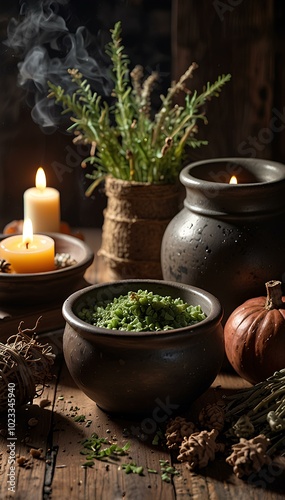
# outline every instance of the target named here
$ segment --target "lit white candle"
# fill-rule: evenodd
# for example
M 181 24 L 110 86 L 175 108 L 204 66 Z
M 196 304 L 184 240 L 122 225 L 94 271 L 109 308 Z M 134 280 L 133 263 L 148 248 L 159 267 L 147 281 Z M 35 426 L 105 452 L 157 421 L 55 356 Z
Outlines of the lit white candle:
M 46 187 L 46 178 L 44 170 L 40 167 L 37 172 L 36 177 L 36 187 L 27 189 L 24 193 L 24 219 L 31 219 L 33 226 L 34 233 L 51 232 L 60 232 L 60 198 L 59 191 L 50 187 Z

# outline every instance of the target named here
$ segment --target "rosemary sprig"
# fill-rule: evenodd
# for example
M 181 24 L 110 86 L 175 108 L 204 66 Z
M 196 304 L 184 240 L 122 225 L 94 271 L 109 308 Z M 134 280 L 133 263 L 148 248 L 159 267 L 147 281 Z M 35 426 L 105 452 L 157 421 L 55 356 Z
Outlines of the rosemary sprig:
M 154 72 L 145 78 L 142 67 L 137 65 L 130 73 L 128 56 L 124 53 L 121 34 L 121 23 L 117 22 L 111 32 L 111 41 L 105 48 L 111 62 L 111 72 L 114 85 L 112 95 L 113 101 L 110 105 L 92 90 L 88 82 L 77 69 L 69 69 L 70 76 L 76 88 L 71 95 L 61 87 L 49 82 L 50 91 L 49 96 L 62 106 L 63 112 L 69 114 L 73 124 L 67 129 L 75 134 L 74 143 L 82 142 L 91 145 L 91 154 L 83 162 L 84 166 L 88 163 L 94 166 L 94 171 L 86 176 L 93 181 L 86 194 L 91 194 L 92 190 L 109 174 L 119 179 L 155 183 L 175 183 L 182 167 L 187 147 L 194 148 L 208 143 L 197 139 L 198 122 L 207 123 L 205 112 L 205 104 L 213 97 L 218 97 L 223 87 L 232 78 L 229 74 L 219 76 L 214 83 L 207 83 L 200 94 L 196 91 L 191 92 L 186 85 L 198 66 L 193 62 L 179 79 L 171 85 L 165 96 L 160 95 L 161 103 L 160 107 L 152 117 L 151 108 L 152 91 L 158 79 L 158 74 Z M 175 96 L 182 91 L 185 95 L 184 104 L 179 106 L 174 102 Z

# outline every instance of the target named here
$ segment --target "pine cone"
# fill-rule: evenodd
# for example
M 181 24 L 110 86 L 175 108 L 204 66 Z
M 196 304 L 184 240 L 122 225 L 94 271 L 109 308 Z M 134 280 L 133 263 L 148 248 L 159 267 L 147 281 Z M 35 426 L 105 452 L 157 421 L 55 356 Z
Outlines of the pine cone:
M 258 472 L 264 464 L 271 464 L 271 458 L 265 453 L 270 442 L 270 440 L 263 435 L 259 435 L 249 440 L 240 437 L 240 441 L 232 446 L 232 454 L 226 458 L 226 462 L 232 466 L 233 466 L 233 470 L 237 477 L 241 478 L 249 475 L 254 472 Z
M 184 438 L 181 445 L 180 449 L 180 453 L 177 458 L 183 462 L 187 462 L 190 469 L 191 470 L 202 468 L 207 466 L 209 461 L 214 460 L 216 452 L 220 451 L 224 451 L 224 445 L 221 443 L 216 443 L 215 440 L 218 435 L 218 431 L 216 429 L 212 429 L 210 432 L 205 430 L 200 432 L 193 433 L 189 438 Z
M 0 273 L 10 273 L 11 271 L 11 264 L 4 259 L 0 259 Z
M 166 443 L 169 449 L 179 449 L 179 447 L 182 442 L 184 437 L 188 437 L 197 430 L 194 423 L 186 420 L 185 418 L 177 416 L 175 419 L 170 420 L 167 425 L 165 433 L 166 439 Z
M 211 430 L 212 429 L 216 429 L 220 432 L 223 428 L 225 419 L 224 404 L 222 400 L 212 404 L 211 403 L 207 404 L 201 411 L 199 415 L 199 421 L 201 425 L 207 429 Z

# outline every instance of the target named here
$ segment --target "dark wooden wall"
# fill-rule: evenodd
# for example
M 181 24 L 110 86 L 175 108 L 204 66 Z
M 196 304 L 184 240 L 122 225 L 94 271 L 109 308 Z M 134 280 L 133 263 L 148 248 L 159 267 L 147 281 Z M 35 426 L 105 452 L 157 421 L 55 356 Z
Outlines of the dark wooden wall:
M 201 129 L 201 133 L 209 142 L 209 146 L 193 152 L 191 160 L 221 156 L 237 156 L 267 158 L 285 162 L 285 154 L 284 143 L 285 133 L 284 66 L 284 3 L 272 0 L 231 0 L 217 1 L 173 0 L 172 33 L 173 75 L 176 80 L 192 61 L 196 61 L 199 66 L 191 83 L 192 88 L 200 88 L 208 81 L 214 81 L 221 73 L 231 73 L 232 79 L 223 90 L 219 99 L 213 99 L 209 104 L 206 111 L 210 123 Z
M 60 190 L 61 196 L 62 218 L 72 226 L 93 226 L 98 227 L 102 224 L 103 212 L 106 202 L 102 186 L 96 189 L 92 198 L 86 198 L 85 191 L 90 182 L 85 177 L 85 172 L 80 166 L 81 161 L 87 154 L 72 145 L 72 136 L 66 134 L 64 127 L 52 134 L 43 133 L 31 117 L 30 95 L 17 85 L 18 73 L 18 64 L 22 59 L 10 50 L 3 43 L 7 37 L 7 27 L 12 17 L 19 18 L 19 0 L 1 0 L 0 11 L 0 233 L 5 224 L 14 219 L 21 219 L 23 215 L 23 205 L 22 198 L 24 190 L 34 185 L 36 169 L 41 165 L 45 168 L 48 184 Z M 162 78 L 162 87 L 169 84 L 171 68 L 171 0 L 79 0 L 71 0 L 65 5 L 60 6 L 59 14 L 65 19 L 70 32 L 74 33 L 79 26 L 86 26 L 91 35 L 100 37 L 102 48 L 110 41 L 109 31 L 119 19 L 122 23 L 123 41 L 132 66 L 142 64 L 148 73 L 154 70 L 160 71 Z M 28 0 L 24 3 L 30 4 L 37 0 Z

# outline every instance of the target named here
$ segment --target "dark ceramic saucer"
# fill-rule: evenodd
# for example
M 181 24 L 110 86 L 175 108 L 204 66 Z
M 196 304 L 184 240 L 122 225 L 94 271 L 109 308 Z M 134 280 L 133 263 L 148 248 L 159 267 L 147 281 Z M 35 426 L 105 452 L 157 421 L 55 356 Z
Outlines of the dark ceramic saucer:
M 75 237 L 69 235 L 57 233 L 49 233 L 47 234 L 55 240 L 55 253 L 67 253 L 77 262 L 74 265 L 48 272 L 25 274 L 0 273 L 0 305 L 18 306 L 38 304 L 43 304 L 51 302 L 62 302 L 75 290 L 82 279 L 86 269 L 91 265 L 95 255 L 85 242 Z M 1 240 L 8 236 L 1 235 Z

